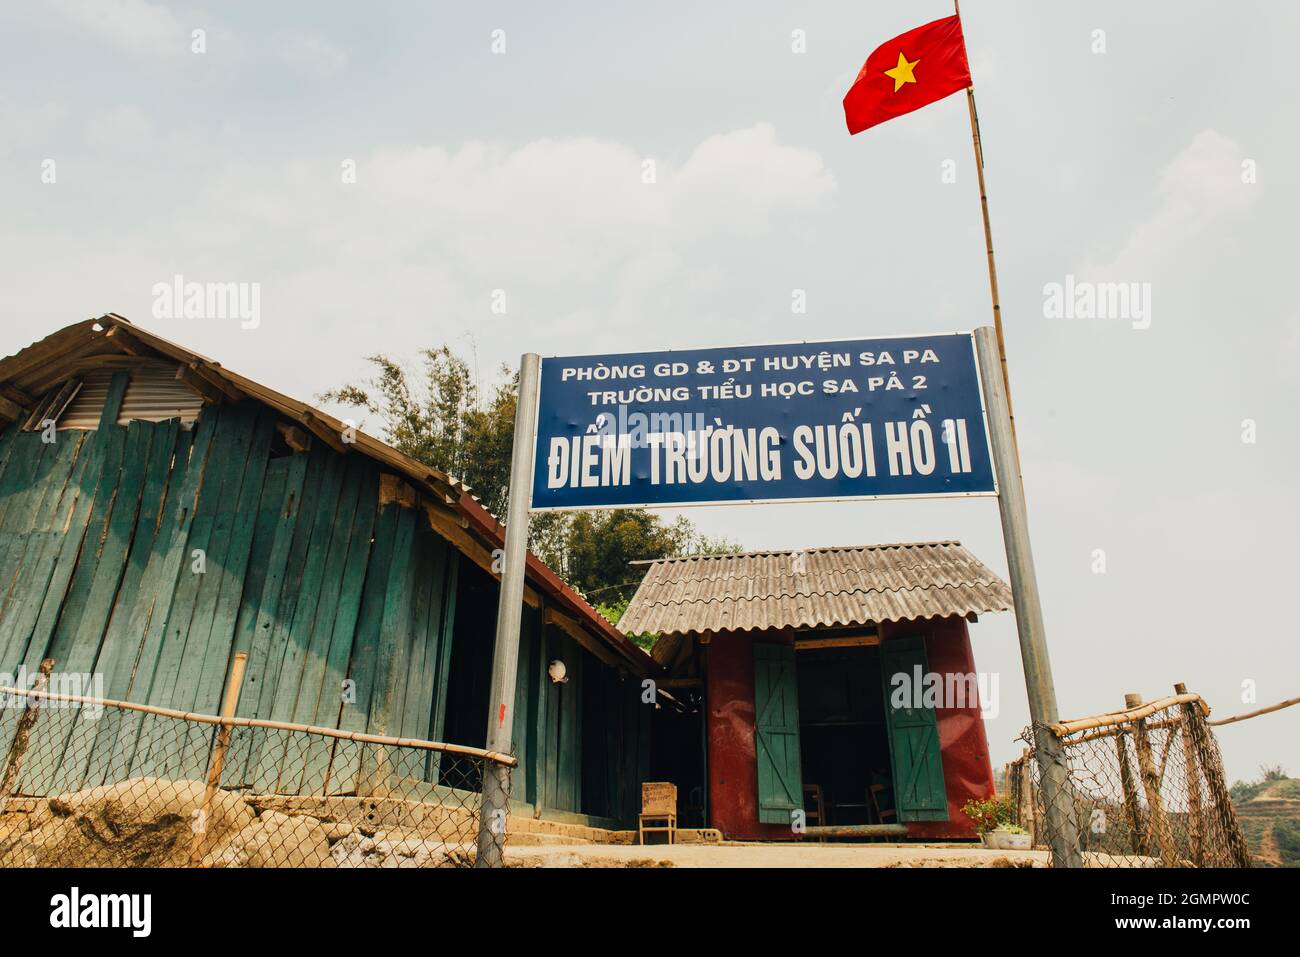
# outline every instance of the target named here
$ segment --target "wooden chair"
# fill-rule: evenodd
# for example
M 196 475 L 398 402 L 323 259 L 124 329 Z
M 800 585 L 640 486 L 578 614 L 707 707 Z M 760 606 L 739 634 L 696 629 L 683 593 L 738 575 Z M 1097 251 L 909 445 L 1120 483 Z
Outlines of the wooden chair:
M 819 784 L 803 784 L 803 801 L 805 813 L 805 822 L 809 825 L 825 825 L 825 809 L 822 789 Z M 811 802 L 812 807 L 808 807 Z
M 677 790 L 675 784 L 667 782 L 644 782 L 642 786 L 642 806 L 638 822 L 638 843 L 644 845 L 644 837 L 647 832 L 667 832 L 669 845 L 674 843 L 677 829 Z M 647 821 L 654 822 L 661 822 L 647 825 Z
M 803 792 L 803 801 L 805 816 L 805 824 L 809 826 L 820 826 L 826 824 L 825 815 L 825 807 L 822 789 L 819 784 L 808 784 L 804 783 L 802 788 Z M 819 842 L 825 842 L 825 837 L 818 837 Z
M 880 783 L 872 783 L 868 790 L 869 801 L 876 817 L 876 823 L 897 823 L 897 814 L 894 805 L 892 786 Z

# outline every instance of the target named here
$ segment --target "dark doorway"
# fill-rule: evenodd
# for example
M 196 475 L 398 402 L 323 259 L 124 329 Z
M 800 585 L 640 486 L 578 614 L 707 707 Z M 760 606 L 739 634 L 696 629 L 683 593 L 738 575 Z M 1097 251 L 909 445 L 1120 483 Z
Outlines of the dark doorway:
M 878 647 L 869 646 L 797 649 L 798 703 L 804 800 L 809 824 L 838 825 L 894 823 L 891 766 L 881 680 Z M 824 821 L 813 819 L 819 795 Z
M 492 663 L 495 638 L 494 630 L 484 624 L 496 621 L 499 585 L 496 581 L 476 565 L 461 556 L 459 571 L 456 608 L 447 692 L 444 738 L 447 742 L 482 748 L 485 744 Z
M 679 826 L 690 828 L 706 827 L 705 761 L 706 745 L 704 734 L 704 695 L 702 689 L 673 689 L 671 701 L 663 698 L 653 711 L 651 733 L 650 780 L 676 784 L 678 797 L 677 809 Z

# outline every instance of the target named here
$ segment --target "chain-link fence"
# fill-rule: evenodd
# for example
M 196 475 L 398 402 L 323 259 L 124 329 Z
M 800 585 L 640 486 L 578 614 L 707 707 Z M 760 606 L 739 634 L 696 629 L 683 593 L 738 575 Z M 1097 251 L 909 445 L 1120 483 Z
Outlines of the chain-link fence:
M 254 720 L 182 713 L 101 699 L 1 688 L 11 707 L 0 709 L 0 748 L 0 867 L 457 867 L 474 865 L 481 840 L 503 851 L 507 834 L 503 815 L 480 834 L 481 781 L 492 766 L 511 767 L 513 758 L 461 746 Z
M 1209 709 L 1198 695 L 1182 692 L 1145 705 L 1131 695 L 1123 711 L 1057 724 L 1044 729 L 1054 743 L 1055 761 L 1066 770 L 1055 806 L 1045 806 L 1038 749 L 1032 727 L 1021 736 L 1030 746 L 1007 767 L 1007 787 L 1014 821 L 1030 833 L 1035 845 L 1052 848 L 1052 861 L 1094 867 L 1250 867 L 1249 851 L 1228 792 L 1218 746 L 1205 718 Z

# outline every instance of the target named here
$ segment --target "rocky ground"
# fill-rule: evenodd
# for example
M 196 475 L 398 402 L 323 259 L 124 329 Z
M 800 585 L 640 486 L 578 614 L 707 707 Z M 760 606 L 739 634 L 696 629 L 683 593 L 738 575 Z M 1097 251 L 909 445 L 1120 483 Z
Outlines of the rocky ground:
M 136 778 L 120 783 L 38 801 L 0 815 L 0 867 L 184 867 L 196 861 L 207 867 L 453 867 L 471 862 L 470 851 L 461 841 L 473 834 L 472 819 L 429 814 L 416 818 L 424 827 L 387 826 L 373 823 L 386 815 L 374 812 L 381 802 L 322 802 L 317 815 L 292 807 L 288 811 L 265 807 L 234 793 L 216 790 L 203 816 L 203 782 Z
M 0 867 L 185 867 L 197 862 L 206 867 L 459 867 L 473 863 L 476 819 L 467 808 L 380 798 L 315 798 L 242 795 L 219 790 L 210 796 L 206 818 L 201 813 L 205 790 L 202 782 L 140 778 L 43 800 L 10 801 L 0 819 Z M 692 843 L 644 846 L 605 842 L 634 840 L 635 834 L 510 817 L 506 862 L 510 867 L 1041 867 L 1047 864 L 1046 851 L 997 851 L 970 844 L 721 843 L 718 832 L 682 832 Z

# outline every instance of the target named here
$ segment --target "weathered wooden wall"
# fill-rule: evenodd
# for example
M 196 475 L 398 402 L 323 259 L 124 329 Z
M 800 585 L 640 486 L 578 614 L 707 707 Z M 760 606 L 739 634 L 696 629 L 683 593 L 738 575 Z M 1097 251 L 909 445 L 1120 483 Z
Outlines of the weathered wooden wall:
M 640 804 L 640 784 L 648 772 L 652 705 L 641 703 L 641 680 L 633 675 L 623 675 L 599 661 L 560 629 L 553 626 L 540 627 L 541 615 L 535 613 L 525 616 L 525 632 L 521 645 L 516 699 L 518 703 L 513 734 L 519 764 L 512 783 L 512 794 L 534 806 L 629 822 L 634 819 Z M 567 681 L 555 684 L 547 675 L 549 663 L 557 658 L 566 664 Z
M 491 659 L 496 583 L 429 527 L 422 509 L 380 503 L 380 467 L 361 454 L 339 455 L 321 443 L 295 455 L 274 447 L 275 413 L 253 402 L 205 407 L 192 431 L 176 422 L 115 424 L 127 373 L 118 373 L 97 430 L 59 430 L 53 443 L 13 426 L 0 436 L 0 674 L 34 673 L 44 657 L 54 658 L 56 671 L 103 675 L 103 697 L 216 714 L 235 652 L 248 652 L 239 715 L 481 746 L 487 706 L 477 693 Z M 641 703 L 639 680 L 619 674 L 526 607 L 517 696 L 515 797 L 536 808 L 627 820 L 634 816 L 648 758 L 650 706 Z M 126 712 L 104 721 L 84 721 L 73 711 L 49 709 L 37 723 L 18 789 L 27 794 L 60 793 L 136 776 L 201 778 L 207 766 L 211 729 L 193 724 L 182 747 L 175 722 Z M 304 748 L 281 734 L 236 734 L 222 784 L 262 793 L 349 793 L 363 771 L 359 749 Z M 456 627 L 462 573 L 479 589 Z M 7 748 L 19 710 L 0 710 L 0 749 Z M 545 671 L 554 657 L 569 665 L 570 682 L 553 685 Z M 422 780 L 437 785 L 437 761 L 430 761 Z M 453 680 L 453 645 L 463 665 Z
M 97 431 L 59 431 L 53 444 L 10 427 L 0 444 L 0 674 L 52 657 L 58 672 L 101 673 L 105 697 L 215 714 L 234 651 L 250 655 L 239 714 L 420 738 L 440 738 L 460 554 L 430 529 L 419 509 L 379 504 L 379 466 L 361 454 L 338 455 L 319 443 L 308 453 L 273 455 L 274 413 L 252 402 L 206 408 L 193 431 L 179 429 L 178 422 L 113 424 L 127 376 L 119 373 Z M 20 791 L 39 794 L 71 790 L 128 774 L 200 777 L 207 763 L 204 735 L 181 748 L 164 724 L 131 714 L 121 721 L 82 721 L 71 711 L 50 709 L 37 725 L 28 754 L 45 756 L 25 766 Z M 291 793 L 318 791 L 324 786 L 329 752 L 311 760 L 253 740 L 228 766 L 224 784 Z M 0 747 L 7 745 L 17 712 L 0 713 Z M 335 768 L 330 790 L 346 789 L 345 775 Z M 345 699 L 345 678 L 355 683 Z
M 512 797 L 517 811 L 563 818 L 571 814 L 628 822 L 634 818 L 639 802 L 639 785 L 648 771 L 649 725 L 653 706 L 641 703 L 640 677 L 621 672 L 600 661 L 555 624 L 542 627 L 542 610 L 524 606 L 512 738 L 518 766 L 512 773 Z M 496 581 L 468 561 L 462 569 L 460 608 L 466 613 L 457 623 L 450 692 L 451 722 L 449 740 L 478 747 L 484 745 L 498 588 Z M 568 672 L 566 683 L 553 683 L 546 672 L 550 661 L 563 660 Z

